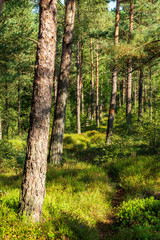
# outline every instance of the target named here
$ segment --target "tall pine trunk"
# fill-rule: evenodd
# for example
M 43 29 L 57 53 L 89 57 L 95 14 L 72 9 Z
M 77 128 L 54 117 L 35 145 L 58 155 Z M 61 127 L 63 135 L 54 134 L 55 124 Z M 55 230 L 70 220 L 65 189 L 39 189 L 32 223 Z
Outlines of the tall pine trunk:
M 102 116 L 103 104 L 102 102 L 103 94 L 102 88 L 103 90 L 102 86 L 103 88 L 103 79 L 102 77 L 101 83 L 101 87 L 100 92 L 101 90 L 100 94 L 101 98 L 100 99 L 100 111 L 99 116 L 101 121 Z
M 143 69 L 141 66 L 140 70 L 140 74 L 138 75 L 140 75 L 139 80 L 139 108 L 138 117 L 139 121 L 142 121 L 143 113 Z
M 123 106 L 125 104 L 126 94 L 126 84 L 125 73 L 123 76 L 123 84 L 122 82 L 123 86 L 123 94 L 122 92 L 123 96 Z
M 145 82 L 144 87 L 144 105 L 143 103 L 144 107 L 144 112 L 146 112 L 147 98 L 147 87 Z
M 152 70 L 150 65 L 150 121 L 152 121 Z
M 63 39 L 62 53 L 60 71 L 58 82 L 58 87 L 57 96 L 56 107 L 54 113 L 54 121 L 52 130 L 52 134 L 50 146 L 50 150 L 49 157 L 51 164 L 55 165 L 56 164 L 61 164 L 62 162 L 63 145 L 63 141 L 65 122 L 66 107 L 68 94 L 69 80 L 69 78 L 71 62 L 72 46 L 73 40 L 74 20 L 75 16 L 75 0 L 66 0 L 65 3 L 65 23 Z
M 18 82 L 18 135 L 21 136 L 21 102 L 20 87 L 20 82 Z
M 54 75 L 54 109 L 55 109 L 57 97 L 57 72 L 55 68 Z
M 119 109 L 121 106 L 121 94 L 120 81 L 118 79 L 118 93 L 119 91 L 118 95 L 118 99 Z
M 96 124 L 99 129 L 99 123 L 100 125 L 99 118 L 99 64 L 98 49 L 98 39 L 96 39 Z
M 2 140 L 2 123 L 1 112 L 0 115 L 0 140 Z
M 113 132 L 113 126 L 115 110 L 116 102 L 117 84 L 117 78 L 118 70 L 116 62 L 116 59 L 115 61 L 115 65 L 113 70 L 112 79 L 112 91 L 111 96 L 110 107 L 108 119 L 107 137 L 106 138 L 107 144 L 110 144 L 111 140 L 112 130 Z M 119 25 L 120 11 L 120 7 L 119 0 L 116 0 L 116 13 L 115 30 L 115 46 L 118 46 L 119 38 Z
M 81 104 L 81 94 L 80 79 L 80 44 L 79 37 L 79 33 L 78 31 L 77 47 L 77 133 L 80 134 L 81 132 L 81 124 L 80 120 Z M 79 0 L 77 2 L 77 11 L 78 25 L 79 23 Z
M 5 87 L 5 96 L 6 94 L 5 99 L 5 119 L 6 133 L 7 139 L 9 136 L 9 121 L 8 117 L 9 113 L 8 114 L 9 109 L 8 98 L 8 84 L 6 80 Z
M 126 113 L 127 121 L 131 121 L 131 101 L 132 95 L 131 97 L 132 93 L 132 59 L 130 56 L 128 63 L 128 71 L 127 86 L 127 90 L 126 107 Z M 134 12 L 134 6 L 132 0 L 130 0 L 130 17 L 129 34 L 129 41 L 131 40 L 133 28 Z
M 134 104 L 135 112 L 136 114 L 137 108 L 137 85 L 135 80 L 135 84 L 134 89 L 135 87 L 134 94 Z
M 34 81 L 33 88 L 33 92 L 32 105 L 30 117 L 30 125 L 28 137 L 27 147 L 27 151 L 24 170 L 20 196 L 19 213 L 27 215 L 31 215 L 33 221 L 37 222 L 41 218 L 43 202 L 45 194 L 45 185 L 47 165 L 47 160 L 48 142 L 50 121 L 50 117 L 52 94 L 53 85 L 54 69 L 55 58 L 56 50 L 56 41 L 57 19 L 57 0 L 49 1 L 44 0 L 40 0 L 40 20 L 38 41 L 37 52 Z
M 81 42 L 81 53 L 80 68 L 80 85 L 81 97 L 82 109 L 82 113 L 84 116 L 84 98 L 83 83 L 83 54 L 84 48 L 83 41 L 83 37 L 82 35 Z
M 94 68 L 93 53 L 93 41 L 91 37 L 90 39 L 90 45 L 91 59 L 91 119 L 93 122 L 94 114 Z

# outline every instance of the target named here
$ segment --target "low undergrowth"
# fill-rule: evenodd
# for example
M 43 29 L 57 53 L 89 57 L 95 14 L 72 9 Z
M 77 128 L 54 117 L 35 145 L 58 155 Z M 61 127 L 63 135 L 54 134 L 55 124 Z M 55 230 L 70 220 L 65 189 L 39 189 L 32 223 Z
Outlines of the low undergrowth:
M 66 134 L 64 140 L 64 154 L 63 158 L 64 162 L 63 166 L 48 167 L 46 187 L 46 196 L 44 201 L 43 214 L 41 223 L 35 224 L 18 215 L 19 193 L 25 156 L 25 150 L 26 142 L 18 138 L 7 141 L 3 140 L 0 144 L 0 239 L 37 239 L 88 240 L 111 239 L 119 240 L 123 239 L 132 240 L 156 240 L 160 239 L 159 229 L 160 225 L 160 173 L 159 169 L 160 165 L 158 135 L 158 129 L 155 134 L 154 126 L 150 136 L 147 130 L 147 123 L 144 123 L 143 128 L 139 123 L 133 122 L 132 126 L 127 127 L 118 123 L 114 126 L 118 133 L 113 135 L 111 146 L 106 146 L 105 141 L 105 134 L 98 131 L 90 131 L 80 134 Z M 124 196 L 118 196 L 118 200 L 116 200 L 116 189 L 123 189 L 119 192 Z

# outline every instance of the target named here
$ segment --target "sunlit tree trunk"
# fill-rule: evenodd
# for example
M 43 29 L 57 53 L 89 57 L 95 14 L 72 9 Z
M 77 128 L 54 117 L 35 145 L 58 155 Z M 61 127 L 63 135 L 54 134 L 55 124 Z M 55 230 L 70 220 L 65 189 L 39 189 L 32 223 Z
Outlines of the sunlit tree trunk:
M 109 143 L 110 145 L 112 132 L 113 130 L 113 126 L 115 110 L 116 102 L 117 84 L 117 78 L 118 70 L 116 62 L 116 59 L 115 61 L 115 65 L 113 70 L 112 79 L 112 91 L 111 96 L 110 109 L 108 119 L 107 137 L 106 140 L 108 145 Z M 119 45 L 118 44 L 119 38 L 119 25 L 120 11 L 120 7 L 119 0 L 116 0 L 116 13 L 115 30 L 115 46 Z
M 143 69 L 141 66 L 140 70 L 139 85 L 139 108 L 138 117 L 139 121 L 142 121 L 143 113 Z
M 65 124 L 65 120 L 66 108 L 68 93 L 69 82 L 69 78 L 71 62 L 72 47 L 73 39 L 74 22 L 75 14 L 75 0 L 66 0 L 65 3 L 65 23 L 63 39 L 62 52 L 61 61 L 60 72 L 58 80 L 58 85 L 57 98 L 56 105 L 54 113 L 54 121 L 52 131 L 52 133 L 50 151 L 49 158 L 52 165 L 58 164 L 58 165 L 62 163 L 63 143 L 64 130 Z
M 127 90 L 126 107 L 126 113 L 127 121 L 131 121 L 131 101 L 132 95 L 131 97 L 132 93 L 132 58 L 129 58 L 128 65 L 128 71 L 127 86 Z M 134 0 L 130 0 L 130 17 L 129 34 L 129 40 L 131 39 L 132 35 L 133 28 L 134 12 L 134 6 L 132 1 Z
M 93 54 L 93 41 L 91 37 L 90 39 L 90 45 L 91 59 L 91 119 L 93 122 L 94 114 L 94 69 Z
M 96 124 L 99 129 L 99 65 L 98 50 L 98 39 L 96 39 Z
M 32 105 L 30 117 L 30 125 L 27 144 L 27 151 L 24 170 L 20 196 L 19 213 L 26 215 L 31 215 L 32 220 L 36 222 L 40 220 L 42 212 L 43 201 L 45 194 L 45 184 L 47 165 L 47 160 L 48 142 L 50 121 L 50 117 L 52 94 L 53 85 L 54 69 L 55 58 L 56 50 L 56 41 L 57 19 L 57 0 L 49 1 L 44 0 L 40 0 L 39 7 L 40 5 L 40 20 L 38 41 L 37 52 L 34 81 L 33 88 L 33 92 Z

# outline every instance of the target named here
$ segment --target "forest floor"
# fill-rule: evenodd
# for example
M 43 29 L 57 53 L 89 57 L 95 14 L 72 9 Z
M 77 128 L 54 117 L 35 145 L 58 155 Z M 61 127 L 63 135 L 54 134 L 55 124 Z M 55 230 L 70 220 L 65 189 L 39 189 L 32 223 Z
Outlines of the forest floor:
M 16 137 L 8 141 L 3 139 L 0 143 L 0 239 L 51 239 L 74 240 L 119 240 L 123 239 L 128 240 L 156 240 L 160 239 L 160 165 L 160 126 L 156 123 L 145 122 L 141 123 L 134 121 L 128 126 L 120 121 L 115 123 L 111 146 L 106 146 L 105 141 L 105 124 L 102 124 L 100 129 L 86 131 L 80 135 L 76 134 L 65 134 L 64 141 L 64 145 L 63 166 L 48 167 L 46 187 L 46 195 L 44 203 L 42 221 L 38 224 L 31 223 L 27 219 L 20 217 L 17 213 L 22 174 L 25 155 L 26 141 Z

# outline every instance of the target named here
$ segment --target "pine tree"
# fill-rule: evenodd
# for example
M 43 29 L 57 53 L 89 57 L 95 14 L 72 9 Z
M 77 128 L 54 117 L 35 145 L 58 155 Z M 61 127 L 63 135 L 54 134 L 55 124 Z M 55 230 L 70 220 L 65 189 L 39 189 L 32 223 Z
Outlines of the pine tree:
M 22 214 L 30 215 L 34 221 L 39 221 L 41 217 L 43 204 L 43 200 L 45 195 L 45 184 L 47 165 L 47 158 L 50 117 L 52 95 L 52 91 L 54 71 L 54 65 L 56 50 L 56 39 L 57 17 L 57 0 L 47 2 L 42 0 L 40 2 L 40 20 L 37 53 L 34 82 L 33 89 L 33 96 L 31 113 L 30 118 L 30 127 L 28 136 L 27 147 L 27 151 L 24 170 L 20 196 L 19 212 Z

